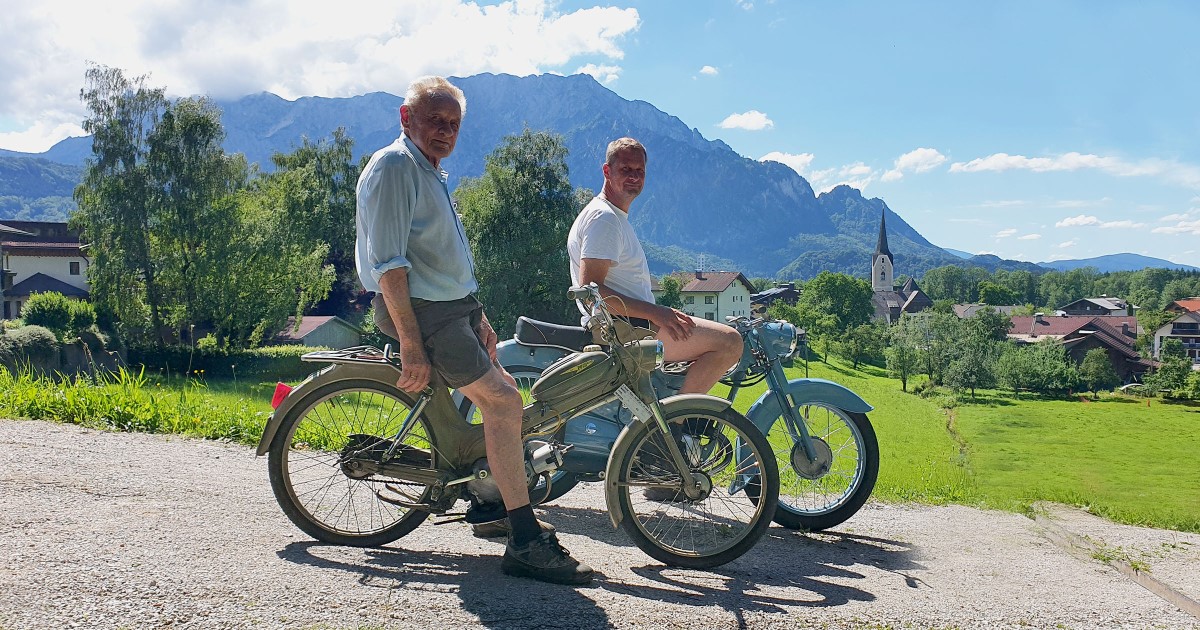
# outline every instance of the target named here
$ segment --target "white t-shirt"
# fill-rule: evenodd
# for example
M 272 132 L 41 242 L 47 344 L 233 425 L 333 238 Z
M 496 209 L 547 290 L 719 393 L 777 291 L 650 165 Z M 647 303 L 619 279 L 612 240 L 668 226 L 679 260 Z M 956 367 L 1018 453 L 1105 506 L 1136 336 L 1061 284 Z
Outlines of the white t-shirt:
M 605 285 L 620 294 L 648 302 L 655 303 L 651 288 L 651 278 L 645 253 L 636 236 L 626 213 L 598 195 L 579 214 L 572 225 L 567 242 L 572 282 L 577 286 L 580 282 L 580 267 L 582 258 L 604 259 L 614 261 L 606 277 Z

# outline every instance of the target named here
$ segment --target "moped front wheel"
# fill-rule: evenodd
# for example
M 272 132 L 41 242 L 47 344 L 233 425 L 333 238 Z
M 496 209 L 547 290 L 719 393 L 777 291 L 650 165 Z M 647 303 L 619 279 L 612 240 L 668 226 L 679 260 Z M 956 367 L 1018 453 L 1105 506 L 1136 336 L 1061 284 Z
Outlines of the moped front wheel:
M 867 501 L 877 480 L 879 464 L 878 440 L 866 414 L 850 412 L 824 403 L 804 403 L 795 408 L 796 414 L 805 425 L 812 441 L 815 458 L 809 458 L 803 446 L 797 439 L 798 431 L 791 426 L 783 414 L 776 418 L 765 433 L 779 463 L 780 481 L 779 503 L 774 518 L 775 522 L 787 528 L 816 531 L 832 528 L 852 517 Z
M 317 540 L 333 544 L 365 547 L 387 544 L 411 532 L 428 517 L 428 512 L 406 506 L 428 499 L 429 486 L 379 475 L 375 469 L 412 407 L 411 397 L 394 387 L 367 379 L 327 384 L 308 394 L 287 413 L 269 450 L 268 469 L 272 490 L 284 514 L 300 529 Z M 436 468 L 440 458 L 424 414 L 394 451 L 394 462 L 424 468 Z
M 618 465 L 616 487 L 621 525 L 637 546 L 652 557 L 667 564 L 691 568 L 709 568 L 725 564 L 743 555 L 759 540 L 769 526 L 777 502 L 778 468 L 766 438 L 746 419 L 732 408 L 721 411 L 685 407 L 665 410 L 672 435 L 664 435 L 655 423 L 639 423 L 630 430 L 638 432 L 611 454 Z M 666 439 L 674 439 L 690 468 L 681 474 L 669 456 Z

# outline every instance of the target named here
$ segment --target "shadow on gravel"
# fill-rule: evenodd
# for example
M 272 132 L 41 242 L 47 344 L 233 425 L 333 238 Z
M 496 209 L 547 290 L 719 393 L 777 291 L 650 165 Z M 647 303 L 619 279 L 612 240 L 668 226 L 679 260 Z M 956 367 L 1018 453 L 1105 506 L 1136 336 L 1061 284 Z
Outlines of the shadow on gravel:
M 581 592 L 594 587 L 604 580 L 604 575 L 597 573 L 595 582 L 589 587 L 560 586 L 504 576 L 500 570 L 500 554 L 483 556 L 444 552 L 414 552 L 393 548 L 351 548 L 315 542 L 290 543 L 276 554 L 283 560 L 324 569 L 340 570 L 357 576 L 357 580 L 362 586 L 387 590 L 403 589 L 409 594 L 423 592 L 442 594 L 454 593 L 461 599 L 463 609 L 476 615 L 480 625 L 492 628 L 527 627 L 537 614 L 544 613 L 545 627 L 554 627 L 556 620 L 571 619 L 573 627 L 605 627 L 611 625 L 605 612 Z M 369 611 L 368 618 L 377 618 L 388 611 L 397 621 L 427 624 L 436 612 L 424 607 L 405 611 L 389 611 L 396 606 L 388 598 L 377 611 Z

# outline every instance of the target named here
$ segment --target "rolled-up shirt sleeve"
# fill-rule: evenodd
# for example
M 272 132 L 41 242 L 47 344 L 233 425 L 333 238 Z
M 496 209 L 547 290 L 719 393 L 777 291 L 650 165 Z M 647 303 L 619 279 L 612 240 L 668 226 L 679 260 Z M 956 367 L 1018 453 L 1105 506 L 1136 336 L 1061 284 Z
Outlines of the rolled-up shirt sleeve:
M 369 238 L 367 252 L 372 277 L 378 283 L 385 272 L 397 268 L 411 268 L 412 264 L 408 258 L 408 242 L 413 220 L 416 188 L 412 181 L 412 161 L 402 154 L 392 154 L 381 160 L 371 178 L 367 192 L 370 200 L 364 217 Z

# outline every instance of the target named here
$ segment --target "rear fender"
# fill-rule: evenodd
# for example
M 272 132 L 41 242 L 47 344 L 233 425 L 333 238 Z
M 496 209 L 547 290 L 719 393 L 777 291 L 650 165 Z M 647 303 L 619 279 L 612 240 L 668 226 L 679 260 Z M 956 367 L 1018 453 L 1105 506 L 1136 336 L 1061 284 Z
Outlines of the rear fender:
M 303 399 L 307 393 L 330 383 L 355 379 L 364 379 L 375 380 L 393 385 L 399 377 L 399 370 L 389 364 L 341 363 L 330 365 L 312 374 L 294 388 L 269 417 L 256 451 L 257 457 L 266 454 L 283 420 L 292 408 Z
M 696 409 L 717 413 L 724 413 L 731 405 L 730 401 L 722 398 L 699 394 L 684 394 L 665 398 L 659 403 L 664 416 L 669 418 L 674 410 L 681 408 Z M 608 512 L 614 528 L 618 527 L 623 517 L 618 497 L 617 480 L 619 476 L 620 463 L 617 457 L 610 456 L 605 474 L 605 496 Z M 627 448 L 633 447 L 630 443 L 635 437 L 635 430 L 644 422 L 654 422 L 653 418 L 646 419 L 638 418 L 636 422 L 629 423 L 617 437 L 612 450 L 613 454 L 621 453 Z
M 823 379 L 791 379 L 785 386 L 785 391 L 797 405 L 812 403 L 820 403 L 852 413 L 867 413 L 874 408 L 851 390 L 837 383 Z M 784 413 L 778 398 L 772 391 L 767 391 L 751 406 L 747 414 L 748 419 L 765 434 L 777 418 Z

